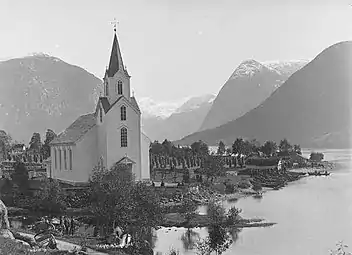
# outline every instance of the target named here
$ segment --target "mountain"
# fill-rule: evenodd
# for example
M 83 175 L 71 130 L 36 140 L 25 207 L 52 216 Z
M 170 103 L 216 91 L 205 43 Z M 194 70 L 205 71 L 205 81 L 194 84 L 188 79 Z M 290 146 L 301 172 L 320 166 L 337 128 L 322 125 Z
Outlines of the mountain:
M 0 128 L 11 134 L 14 139 L 28 143 L 33 133 L 36 132 L 43 134 L 47 128 L 53 129 L 56 133 L 60 132 L 75 120 L 79 115 L 90 112 L 94 109 L 96 101 L 100 92 L 99 87 L 102 82 L 98 78 L 79 67 L 71 65 L 57 58 L 43 54 L 36 54 L 34 55 L 0 62 Z M 42 140 L 46 139 L 42 136 Z
M 138 103 L 141 109 L 142 113 L 142 117 L 147 119 L 152 118 L 158 118 L 165 119 L 167 118 L 173 113 L 190 98 L 183 98 L 179 100 L 168 102 L 156 102 L 156 101 L 152 99 L 147 97 L 142 97 L 144 98 L 138 99 Z
M 150 115 L 145 115 L 142 107 L 142 123 L 143 129 L 150 139 L 155 140 L 162 141 L 165 139 L 172 140 L 179 139 L 198 130 L 201 124 L 209 110 L 215 97 L 214 95 L 203 95 L 205 96 L 192 97 L 177 108 L 171 114 L 171 115 L 165 118 L 158 116 L 151 117 Z
M 232 143 L 237 137 L 255 138 L 262 142 L 266 140 L 274 140 L 278 142 L 280 139 L 287 138 L 293 143 L 299 143 L 302 147 L 311 148 L 317 147 L 326 148 L 344 148 L 351 147 L 351 87 L 352 75 L 351 77 L 352 42 L 341 42 L 326 49 L 309 63 L 289 77 L 287 81 L 278 88 L 273 94 L 257 107 L 239 118 L 216 128 L 192 134 L 177 142 L 179 144 L 189 144 L 200 139 L 212 145 L 216 144 L 219 140 L 223 140 L 228 144 Z
M 289 76 L 304 66 L 308 62 L 303 60 L 297 61 L 273 62 L 267 62 L 261 63 L 255 60 L 246 60 L 239 65 L 221 89 L 214 102 L 212 107 L 201 126 L 200 131 L 217 127 L 228 122 L 236 119 L 256 107 L 272 94 Z

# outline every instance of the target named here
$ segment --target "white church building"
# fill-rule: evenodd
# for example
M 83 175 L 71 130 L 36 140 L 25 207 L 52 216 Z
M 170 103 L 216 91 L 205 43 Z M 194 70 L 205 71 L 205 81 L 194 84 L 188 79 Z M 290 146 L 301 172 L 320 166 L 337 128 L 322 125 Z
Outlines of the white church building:
M 103 165 L 108 168 L 117 163 L 126 164 L 130 167 L 137 180 L 149 180 L 150 176 L 149 169 L 149 147 L 151 140 L 141 131 L 141 111 L 134 96 L 131 96 L 130 89 L 130 77 L 124 65 L 115 29 L 115 31 L 109 65 L 105 73 L 104 82 L 104 96 L 99 98 L 94 112 L 87 114 L 81 116 L 76 120 L 64 131 L 57 136 L 51 143 L 51 159 L 48 176 L 72 184 L 88 182 L 94 168 L 99 165 Z

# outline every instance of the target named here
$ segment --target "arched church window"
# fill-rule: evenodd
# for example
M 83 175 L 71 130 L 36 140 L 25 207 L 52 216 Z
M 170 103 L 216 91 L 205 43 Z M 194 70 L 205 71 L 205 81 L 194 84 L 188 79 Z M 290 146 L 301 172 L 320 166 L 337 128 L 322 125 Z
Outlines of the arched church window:
M 118 81 L 118 91 L 117 91 L 119 95 L 122 95 L 123 94 L 122 87 L 122 81 Z
M 105 86 L 105 92 L 106 96 L 109 96 L 109 91 L 108 84 L 106 81 Z
M 62 167 L 62 158 L 61 149 L 58 150 L 59 158 L 59 168 L 61 171 Z
M 55 147 L 53 151 L 54 151 L 54 159 L 55 169 L 57 169 L 57 150 Z
M 103 117 L 101 105 L 99 108 L 100 121 L 102 124 L 103 121 Z
M 127 115 L 126 112 L 126 107 L 125 106 L 121 106 L 120 111 L 121 117 L 121 121 L 125 121 L 127 116 L 125 115 Z
M 63 150 L 64 154 L 64 170 L 67 170 L 67 153 L 66 149 Z
M 72 155 L 72 151 L 73 150 L 69 149 L 69 170 L 72 170 L 72 159 L 73 159 Z
M 127 129 L 123 127 L 122 129 L 121 127 L 121 147 L 127 147 Z

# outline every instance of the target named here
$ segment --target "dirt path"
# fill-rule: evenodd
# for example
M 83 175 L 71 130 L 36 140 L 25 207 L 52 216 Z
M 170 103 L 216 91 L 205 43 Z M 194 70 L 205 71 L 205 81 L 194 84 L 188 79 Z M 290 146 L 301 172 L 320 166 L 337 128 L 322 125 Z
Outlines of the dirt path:
M 76 244 L 71 243 L 64 241 L 56 239 L 57 243 L 57 246 L 59 250 L 73 250 L 74 248 L 79 249 L 81 248 L 81 246 Z M 107 253 L 98 252 L 88 248 L 87 251 L 88 254 L 101 255 L 107 255 Z M 19 232 L 21 235 L 29 237 L 34 238 L 34 235 L 32 234 L 25 233 Z

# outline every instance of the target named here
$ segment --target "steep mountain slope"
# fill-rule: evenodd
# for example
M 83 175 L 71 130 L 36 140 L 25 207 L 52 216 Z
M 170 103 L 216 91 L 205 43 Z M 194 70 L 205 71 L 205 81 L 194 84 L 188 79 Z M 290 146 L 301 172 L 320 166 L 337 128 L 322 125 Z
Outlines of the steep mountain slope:
M 178 108 L 167 118 L 157 117 L 152 118 L 147 116 L 142 117 L 142 121 L 143 129 L 150 139 L 155 140 L 162 141 L 165 139 L 172 140 L 179 139 L 198 130 L 201 124 L 209 110 L 215 97 L 214 95 L 203 95 L 205 96 L 193 97 L 188 100 Z M 142 110 L 143 113 L 143 107 Z
M 0 128 L 5 130 L 11 134 L 14 139 L 28 143 L 33 132 L 39 132 L 43 134 L 47 128 L 52 128 L 56 133 L 60 132 L 70 124 L 80 115 L 94 110 L 96 100 L 100 93 L 99 88 L 101 81 L 93 75 L 79 67 L 68 64 L 61 60 L 44 54 L 31 56 L 4 61 L 0 63 Z
M 238 118 L 256 107 L 272 94 L 290 75 L 304 66 L 308 62 L 306 61 L 269 62 L 262 64 L 254 60 L 246 60 L 238 66 L 225 84 L 221 89 L 203 123 L 200 130 L 204 130 L 216 127 Z
M 313 147 L 342 148 L 351 147 L 351 90 L 352 76 L 350 68 L 352 63 L 352 42 L 341 42 L 326 49 L 307 65 L 295 73 L 265 101 L 261 105 L 239 118 L 217 128 L 196 133 L 186 137 L 178 143 L 183 144 L 189 144 L 200 139 L 215 145 L 220 139 L 230 143 L 240 136 L 247 138 L 256 138 L 260 141 L 271 140 L 278 141 L 285 137 L 294 143 L 299 143 L 303 147 Z

